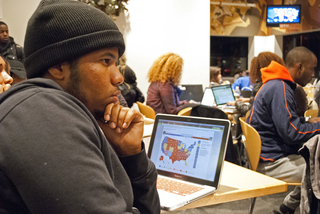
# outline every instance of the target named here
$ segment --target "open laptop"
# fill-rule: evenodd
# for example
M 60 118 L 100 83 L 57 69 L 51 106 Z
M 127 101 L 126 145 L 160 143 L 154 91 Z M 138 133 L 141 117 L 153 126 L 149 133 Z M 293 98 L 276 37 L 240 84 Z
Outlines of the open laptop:
M 212 107 L 216 105 L 215 102 L 214 96 L 212 91 L 211 87 L 206 87 L 203 94 L 200 104 L 203 105 Z
M 227 85 L 222 85 L 214 86 L 212 87 L 212 91 L 217 107 L 221 109 L 226 112 L 230 112 L 232 113 L 237 111 L 235 107 L 236 106 L 228 106 L 226 105 L 228 101 L 235 101 L 235 97 L 232 89 L 230 84 L 225 84 Z
M 155 165 L 158 172 L 158 176 L 157 187 L 160 198 L 161 208 L 165 210 L 173 210 L 215 192 L 218 188 L 221 176 L 223 164 L 230 127 L 230 120 L 198 117 L 191 117 L 163 114 L 157 114 L 155 120 L 152 134 L 148 151 L 148 156 Z M 176 187 L 170 186 L 172 181 L 180 184 Z
M 183 91 L 182 93 L 179 97 L 180 100 L 189 100 L 187 101 L 193 100 L 197 102 L 200 102 L 202 97 L 203 92 L 203 88 L 202 84 L 182 84 L 178 87 Z

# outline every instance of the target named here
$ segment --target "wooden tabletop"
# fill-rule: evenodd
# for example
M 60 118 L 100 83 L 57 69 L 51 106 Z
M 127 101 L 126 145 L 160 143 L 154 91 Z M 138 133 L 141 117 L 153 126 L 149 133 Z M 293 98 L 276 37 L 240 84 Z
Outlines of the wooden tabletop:
M 287 183 L 251 170 L 245 168 L 226 161 L 225 160 L 219 190 L 213 194 L 198 200 L 182 207 L 176 210 L 182 210 L 213 205 L 228 202 L 245 199 L 267 195 L 284 192 L 287 191 Z

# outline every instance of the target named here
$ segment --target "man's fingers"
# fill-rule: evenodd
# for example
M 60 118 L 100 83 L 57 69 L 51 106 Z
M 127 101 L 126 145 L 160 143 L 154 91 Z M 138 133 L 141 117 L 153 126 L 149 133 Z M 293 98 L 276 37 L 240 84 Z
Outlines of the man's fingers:
M 125 128 L 129 127 L 132 122 L 143 122 L 144 120 L 142 114 L 138 111 L 134 109 L 129 109 L 129 111 L 127 113 L 122 127 Z
M 6 84 L 4 87 L 4 91 L 8 90 L 11 86 L 10 84 Z
M 117 127 L 123 128 L 124 121 L 126 117 L 127 113 L 129 110 L 128 108 L 121 108 L 121 109 L 118 116 L 118 120 Z
M 104 120 L 106 121 L 110 121 L 110 117 L 112 109 L 115 104 L 113 103 L 109 103 L 111 104 L 108 104 L 105 110 L 104 116 Z

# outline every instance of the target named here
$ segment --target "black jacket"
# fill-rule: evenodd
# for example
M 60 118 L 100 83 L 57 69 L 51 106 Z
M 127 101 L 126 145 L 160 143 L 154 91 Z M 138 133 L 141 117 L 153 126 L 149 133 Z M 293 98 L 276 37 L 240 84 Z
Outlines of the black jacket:
M 100 128 L 96 120 L 86 107 L 79 100 L 62 90 L 60 86 L 51 80 L 39 78 L 24 81 L 13 86 L 8 90 L 0 94 L 0 209 L 0 213 L 45 213 L 49 214 L 66 213 L 137 213 L 133 207 L 138 208 L 141 213 L 160 213 L 160 206 L 156 186 L 157 173 L 154 164 L 149 160 L 143 147 L 142 151 L 134 156 L 119 157 L 108 142 Z
M 120 86 L 122 96 L 124 97 L 128 105 L 128 107 L 132 107 L 133 103 L 137 102 L 138 101 L 142 103 L 145 101 L 145 98 L 143 94 L 139 88 L 137 87 L 136 76 L 135 72 L 128 66 L 126 65 L 122 65 L 120 66 L 119 67 L 119 71 L 120 71 L 124 78 L 124 83 Z
M 11 37 L 9 37 L 9 39 L 7 43 L 1 47 L 0 48 L 0 55 L 6 57 L 4 58 L 17 59 L 21 62 L 25 61 L 24 60 L 24 52 L 22 46 L 19 45 L 15 43 L 13 38 Z

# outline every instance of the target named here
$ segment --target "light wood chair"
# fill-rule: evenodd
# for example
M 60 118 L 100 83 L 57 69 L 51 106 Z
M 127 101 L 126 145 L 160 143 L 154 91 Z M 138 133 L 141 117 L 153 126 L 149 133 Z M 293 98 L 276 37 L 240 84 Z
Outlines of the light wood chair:
M 257 167 L 259 163 L 261 150 L 261 141 L 259 133 L 250 125 L 245 121 L 244 117 L 241 117 L 239 118 L 242 131 L 244 138 L 243 137 L 243 142 L 245 146 L 247 153 L 251 169 L 255 171 L 256 171 Z
M 193 107 L 187 107 L 179 111 L 177 115 L 182 116 L 190 116 L 192 108 Z
M 310 110 L 306 110 L 304 114 L 305 119 L 306 118 L 309 117 L 313 118 L 311 117 L 317 117 L 318 115 L 318 109 L 308 109 Z
M 149 106 L 137 101 L 138 102 L 136 102 L 139 108 L 139 111 L 146 117 L 151 119 L 155 119 L 155 111 Z
M 261 139 L 259 134 L 256 130 L 255 128 L 254 128 L 246 122 L 245 117 L 241 117 L 239 118 L 242 130 L 243 135 L 243 139 L 242 140 L 245 146 L 250 166 L 252 170 L 256 171 L 257 168 L 259 163 L 261 151 Z M 248 213 L 252 213 L 254 207 L 255 199 L 253 197 L 252 202 Z M 301 183 L 287 182 L 286 181 L 287 185 L 293 185 L 298 186 L 296 185 L 301 185 Z

